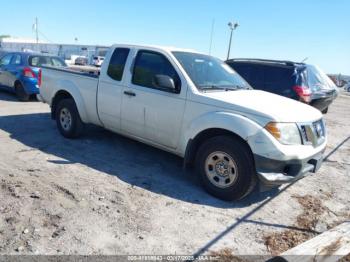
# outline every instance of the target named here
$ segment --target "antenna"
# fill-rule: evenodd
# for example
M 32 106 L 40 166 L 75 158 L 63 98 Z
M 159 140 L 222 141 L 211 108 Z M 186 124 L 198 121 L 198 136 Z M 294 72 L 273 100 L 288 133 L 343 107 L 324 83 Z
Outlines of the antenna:
M 308 57 L 305 58 L 300 62 L 303 63 L 307 60 L 308 60 Z

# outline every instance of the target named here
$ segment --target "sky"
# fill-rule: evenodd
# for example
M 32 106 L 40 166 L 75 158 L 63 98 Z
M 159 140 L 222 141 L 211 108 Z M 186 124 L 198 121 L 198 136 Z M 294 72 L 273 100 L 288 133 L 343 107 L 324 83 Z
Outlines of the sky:
M 57 43 L 74 43 L 76 37 L 79 44 L 89 44 L 108 45 L 120 43 L 163 45 L 194 49 L 209 54 L 211 35 L 212 39 L 211 54 L 225 60 L 227 55 L 230 30 L 227 25 L 229 21 L 239 22 L 239 27 L 234 32 L 231 53 L 232 58 L 261 58 L 290 60 L 299 62 L 305 59 L 309 63 L 318 65 L 328 73 L 340 73 L 350 75 L 350 0 L 295 0 L 291 1 L 273 0 L 130 0 L 43 0 L 24 1 L 18 0 L 1 0 L 1 12 L 0 35 L 7 34 L 18 37 L 36 37 L 31 28 L 37 16 L 39 21 L 39 36 L 42 40 Z

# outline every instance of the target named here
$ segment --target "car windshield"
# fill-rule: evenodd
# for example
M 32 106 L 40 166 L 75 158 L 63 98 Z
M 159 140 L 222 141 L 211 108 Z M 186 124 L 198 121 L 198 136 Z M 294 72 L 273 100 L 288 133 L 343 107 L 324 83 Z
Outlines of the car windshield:
M 310 87 L 313 91 L 316 91 L 324 89 L 336 89 L 336 87 L 334 83 L 319 67 L 312 65 L 307 65 L 306 68 L 305 72 L 307 76 L 307 80 Z
M 180 63 L 185 70 L 188 75 L 199 90 L 224 90 L 251 89 L 248 83 L 242 78 L 232 69 L 228 65 L 222 61 L 216 58 L 206 55 L 194 53 L 186 52 L 179 52 L 177 51 L 172 53 Z
M 58 67 L 65 67 L 67 66 L 65 62 L 61 59 L 59 57 L 43 56 L 30 56 L 29 59 L 29 64 L 30 66 L 39 67 L 45 66 Z

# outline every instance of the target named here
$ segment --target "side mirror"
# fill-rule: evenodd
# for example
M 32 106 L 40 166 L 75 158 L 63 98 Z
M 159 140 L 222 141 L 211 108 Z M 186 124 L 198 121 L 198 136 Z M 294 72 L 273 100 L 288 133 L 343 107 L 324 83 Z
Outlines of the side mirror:
M 154 79 L 154 82 L 155 86 L 156 86 L 163 89 L 168 89 L 174 92 L 176 91 L 176 88 L 174 80 L 170 77 L 166 75 L 156 75 Z

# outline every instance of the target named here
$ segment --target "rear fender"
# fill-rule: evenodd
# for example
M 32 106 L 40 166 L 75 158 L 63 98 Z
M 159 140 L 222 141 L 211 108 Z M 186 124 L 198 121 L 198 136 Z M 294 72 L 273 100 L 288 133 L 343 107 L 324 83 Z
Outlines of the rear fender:
M 57 82 L 57 88 L 55 94 L 53 98 L 53 100 L 60 91 L 64 91 L 70 94 L 74 100 L 81 119 L 84 123 L 89 123 L 86 107 L 84 100 L 77 86 L 72 82 L 68 80 L 61 80 Z M 51 106 L 53 101 L 52 99 Z

